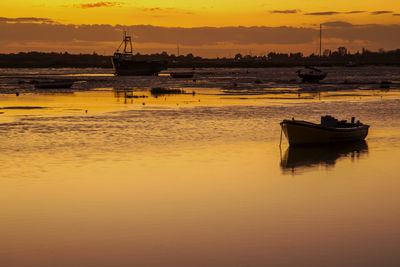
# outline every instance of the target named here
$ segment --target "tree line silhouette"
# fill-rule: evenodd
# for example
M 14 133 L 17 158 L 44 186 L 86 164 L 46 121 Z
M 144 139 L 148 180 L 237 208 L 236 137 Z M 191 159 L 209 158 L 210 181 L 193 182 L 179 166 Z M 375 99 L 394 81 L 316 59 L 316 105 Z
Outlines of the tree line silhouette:
M 237 54 L 232 57 L 204 58 L 190 54 L 177 56 L 166 52 L 151 54 L 143 54 L 137 53 L 132 57 L 136 60 L 156 60 L 167 61 L 169 67 L 283 67 L 313 65 L 318 66 L 347 66 L 378 65 L 400 65 L 400 49 L 389 51 L 385 51 L 381 49 L 378 51 L 370 51 L 364 48 L 361 52 L 351 53 L 344 47 L 339 47 L 336 51 L 325 50 L 321 56 L 314 54 L 305 56 L 301 53 L 279 53 L 271 52 L 265 55 L 247 55 Z M 44 67 L 57 68 L 65 67 L 84 68 L 92 67 L 103 68 L 113 68 L 110 60 L 111 56 L 100 55 L 95 53 L 91 54 L 70 54 L 67 52 L 62 53 L 26 52 L 19 53 L 0 54 L 0 68 L 40 68 Z

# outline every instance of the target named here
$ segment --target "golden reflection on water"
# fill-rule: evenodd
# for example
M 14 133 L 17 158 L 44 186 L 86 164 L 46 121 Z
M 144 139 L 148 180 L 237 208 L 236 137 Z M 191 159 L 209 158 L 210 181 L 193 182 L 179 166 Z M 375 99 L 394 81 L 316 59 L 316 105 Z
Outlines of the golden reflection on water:
M 9 267 L 86 266 L 106 267 L 111 266 L 397 266 L 399 262 L 400 182 L 398 175 L 400 132 L 397 122 L 397 102 L 340 103 L 304 104 L 304 99 L 294 103 L 277 100 L 269 107 L 269 100 L 247 99 L 222 100 L 213 94 L 178 95 L 154 98 L 147 91 L 133 92 L 149 98 L 128 98 L 113 91 L 95 91 L 61 95 L 28 95 L 18 98 L 10 96 L 1 99 L 0 106 L 41 106 L 47 109 L 21 110 L 5 109 L 2 119 L 9 116 L 17 123 L 1 124 L 0 187 L 0 265 Z M 290 149 L 279 155 L 279 120 L 292 115 L 314 117 L 322 111 L 334 112 L 338 106 L 348 108 L 339 112 L 347 114 L 357 112 L 372 125 L 367 142 L 326 148 Z M 299 176 L 283 175 L 294 170 Z M 383 111 L 391 116 L 386 119 L 380 115 Z M 328 165 L 332 168 L 318 168 Z
M 379 264 L 384 256 L 387 263 L 395 263 L 397 258 L 398 228 L 400 217 L 397 206 L 399 182 L 394 173 L 381 177 L 381 171 L 368 161 L 359 161 L 356 171 L 349 161 L 338 167 L 336 172 L 319 172 L 293 180 L 280 176 L 278 167 L 277 149 L 270 149 L 275 144 L 245 143 L 233 145 L 224 145 L 191 151 L 168 159 L 160 159 L 150 152 L 143 155 L 141 161 L 127 159 L 123 162 L 93 162 L 77 168 L 72 164 L 49 167 L 39 180 L 19 181 L 15 178 L 2 180 L 1 208 L 2 212 L 1 228 L 2 240 L 1 244 L 2 262 L 7 266 L 112 266 L 138 265 L 143 266 L 225 266 L 229 265 L 258 266 L 272 265 L 297 266 L 323 266 Z M 379 160 L 383 155 L 375 155 L 371 160 Z M 394 164 L 385 164 L 385 168 L 392 169 Z M 377 246 L 386 247 L 385 251 L 377 250 Z
M 357 101 L 361 100 L 366 101 L 374 101 L 377 99 L 397 99 L 400 95 L 400 91 L 394 90 L 386 92 L 379 90 L 356 90 L 341 92 L 305 92 L 299 93 L 295 92 L 291 93 L 281 93 L 277 92 L 257 93 L 248 92 L 242 93 L 234 91 L 228 94 L 223 94 L 220 89 L 202 88 L 183 88 L 186 94 L 156 95 L 152 95 L 148 89 L 126 88 L 102 88 L 97 90 L 85 91 L 64 90 L 61 92 L 56 92 L 43 90 L 38 93 L 30 93 L 22 94 L 17 97 L 14 95 L 1 95 L 0 104 L 0 111 L 5 113 L 0 119 L 1 120 L 7 119 L 7 115 L 24 115 L 47 114 L 57 112 L 62 115 L 65 112 L 76 113 L 88 111 L 97 113 L 124 109 L 156 107 L 173 107 L 177 108 L 182 107 L 240 105 L 275 105 L 318 102 L 325 101 Z M 42 107 L 41 109 L 34 109 L 26 110 L 25 106 Z M 8 109 L 8 107 L 21 107 L 14 109 Z

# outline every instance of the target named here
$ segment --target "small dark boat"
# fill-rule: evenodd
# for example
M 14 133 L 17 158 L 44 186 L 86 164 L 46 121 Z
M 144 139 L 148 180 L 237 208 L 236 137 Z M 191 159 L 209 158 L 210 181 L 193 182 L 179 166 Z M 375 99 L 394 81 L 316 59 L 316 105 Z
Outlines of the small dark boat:
M 170 75 L 171 77 L 176 78 L 193 78 L 193 77 L 195 73 L 196 72 L 191 71 L 193 72 L 171 72 Z
M 360 65 L 352 61 L 349 61 L 346 65 L 345 63 L 345 67 L 350 67 L 348 68 L 357 67 Z
M 303 83 L 317 83 L 322 80 L 327 76 L 327 73 L 323 71 L 313 67 L 307 67 L 304 67 L 309 70 L 306 72 L 299 70 L 296 72 L 300 78 L 301 78 Z
M 358 121 L 356 123 L 354 116 L 351 122 L 344 121 L 340 121 L 328 115 L 321 117 L 321 124 L 317 124 L 309 122 L 296 120 L 283 120 L 280 124 L 283 132 L 287 138 L 290 145 L 326 144 L 349 142 L 364 140 L 368 133 L 369 125 L 365 125 Z
M 55 80 L 44 80 L 42 81 L 34 80 L 30 82 L 34 85 L 35 89 L 66 89 L 71 88 L 74 82 L 74 80 L 62 80 L 59 79 Z
M 135 60 L 133 57 L 133 50 L 131 36 L 127 36 L 124 32 L 124 38 L 122 42 L 114 54 L 112 58 L 112 62 L 114 69 L 116 75 L 138 76 L 153 75 L 157 75 L 161 71 L 167 69 L 167 63 L 162 61 L 150 60 Z M 118 52 L 123 45 L 123 53 Z
M 391 81 L 383 81 L 381 82 L 379 87 L 382 89 L 390 89 L 390 87 L 392 83 Z
M 321 70 L 314 67 L 308 66 L 304 67 L 308 70 L 306 71 L 299 70 L 295 73 L 301 78 L 303 83 L 317 83 L 322 80 L 327 76 L 327 73 Z M 322 24 L 320 24 L 320 31 L 319 54 L 320 59 L 322 55 Z M 320 60 L 320 65 L 330 66 L 329 62 L 321 62 Z

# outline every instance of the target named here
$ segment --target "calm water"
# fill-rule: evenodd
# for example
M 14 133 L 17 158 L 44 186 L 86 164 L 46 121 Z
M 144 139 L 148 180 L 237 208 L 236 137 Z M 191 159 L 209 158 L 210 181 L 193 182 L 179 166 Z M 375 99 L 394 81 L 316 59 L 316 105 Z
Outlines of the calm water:
M 180 81 L 177 85 L 197 94 L 174 95 L 153 97 L 145 87 L 111 89 L 99 86 L 95 90 L 54 93 L 0 94 L 0 185 L 0 266 L 14 267 L 87 266 L 105 267 L 112 266 L 400 266 L 400 177 L 399 170 L 400 148 L 400 92 L 396 89 L 388 91 L 355 89 L 348 91 L 316 93 L 282 92 L 289 86 L 256 85 L 265 91 L 254 94 L 233 94 L 221 86 L 197 86 L 188 81 Z M 279 149 L 280 120 L 293 117 L 316 122 L 325 114 L 347 119 L 353 116 L 372 126 L 365 143 L 305 149 L 288 147 L 285 139 Z M 2 88 L 16 86 L 8 80 Z M 200 78 L 200 84 L 210 81 Z M 176 81 L 165 80 L 170 85 Z

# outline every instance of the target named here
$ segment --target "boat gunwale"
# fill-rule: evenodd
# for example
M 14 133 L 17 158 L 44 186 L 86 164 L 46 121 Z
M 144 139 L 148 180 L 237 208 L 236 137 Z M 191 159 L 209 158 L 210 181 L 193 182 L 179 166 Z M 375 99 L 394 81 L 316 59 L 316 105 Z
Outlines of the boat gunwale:
M 315 79 L 320 78 L 322 79 L 326 77 L 327 75 L 327 73 L 315 74 L 299 73 L 298 72 L 298 77 L 301 78 L 313 78 Z
M 293 120 L 283 120 L 280 124 L 282 127 L 284 124 L 288 124 L 301 126 L 313 128 L 317 128 L 323 130 L 338 132 L 351 132 L 359 130 L 364 130 L 369 128 L 370 126 L 365 124 L 361 124 L 357 126 L 357 125 L 353 127 L 329 127 L 323 126 L 320 124 L 305 121 Z

